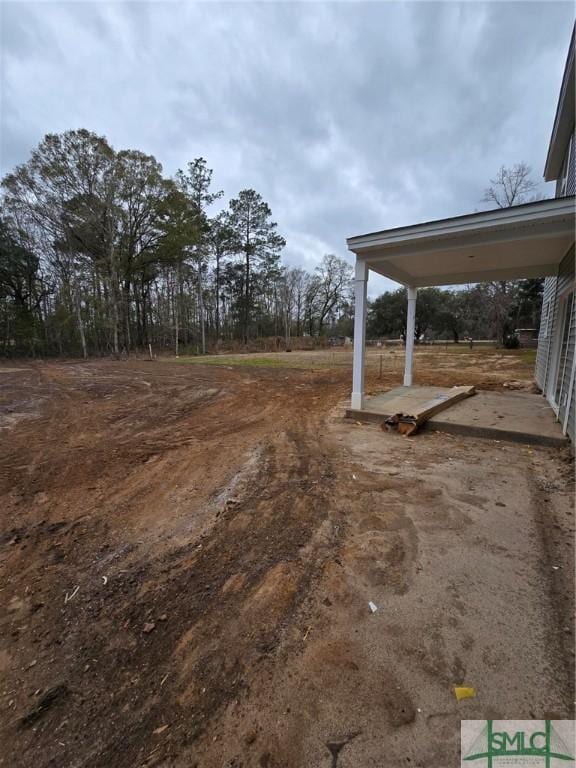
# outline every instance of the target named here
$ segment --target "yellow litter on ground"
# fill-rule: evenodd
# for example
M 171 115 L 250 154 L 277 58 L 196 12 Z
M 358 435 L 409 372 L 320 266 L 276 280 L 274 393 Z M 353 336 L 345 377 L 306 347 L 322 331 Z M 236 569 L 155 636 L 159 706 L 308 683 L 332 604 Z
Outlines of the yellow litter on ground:
M 463 699 L 475 697 L 476 693 L 475 688 L 471 687 L 454 687 L 454 692 L 457 700 L 460 701 Z

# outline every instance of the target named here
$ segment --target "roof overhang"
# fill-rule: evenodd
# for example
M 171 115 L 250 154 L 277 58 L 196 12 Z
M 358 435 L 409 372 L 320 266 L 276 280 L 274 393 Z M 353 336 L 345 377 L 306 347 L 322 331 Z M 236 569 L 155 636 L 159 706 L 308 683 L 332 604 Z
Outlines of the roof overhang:
M 348 248 L 373 271 L 402 284 L 420 287 L 500 280 L 543 277 L 557 274 L 558 266 L 575 239 L 575 197 L 571 196 L 521 205 L 510 208 L 493 210 L 352 237 L 347 240 Z
M 575 117 L 575 27 L 573 29 L 558 102 L 544 172 L 545 181 L 557 180 L 561 175 L 567 146 L 571 135 L 574 129 Z

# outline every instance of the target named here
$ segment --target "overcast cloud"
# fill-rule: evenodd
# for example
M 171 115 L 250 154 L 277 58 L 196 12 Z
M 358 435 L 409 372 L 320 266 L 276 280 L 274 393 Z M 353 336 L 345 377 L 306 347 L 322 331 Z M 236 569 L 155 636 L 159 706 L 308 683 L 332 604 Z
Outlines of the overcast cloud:
M 502 165 L 526 160 L 541 179 L 574 13 L 572 2 L 349 3 L 119 3 L 1 2 L 1 173 L 24 161 L 45 133 L 85 127 L 106 136 L 115 148 L 136 148 L 155 155 L 169 175 L 195 157 L 204 156 L 214 171 L 214 181 L 230 198 L 243 188 L 254 187 L 268 201 L 287 243 L 283 261 L 312 269 L 325 252 L 348 256 L 344 238 L 360 233 L 473 211 L 487 207 L 480 201 L 489 177 Z M 371 295 L 392 284 L 380 277 L 370 283 Z M 541 191 L 551 196 L 554 192 L 543 183 Z

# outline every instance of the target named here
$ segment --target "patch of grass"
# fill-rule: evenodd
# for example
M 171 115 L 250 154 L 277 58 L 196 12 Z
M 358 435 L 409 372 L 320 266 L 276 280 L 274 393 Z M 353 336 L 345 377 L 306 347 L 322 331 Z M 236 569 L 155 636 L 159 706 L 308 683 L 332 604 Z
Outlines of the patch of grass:
M 519 356 L 522 361 L 531 364 L 535 364 L 537 354 L 537 350 L 534 348 L 529 348 L 527 349 L 522 349 Z
M 315 361 L 313 364 L 296 360 L 291 360 L 279 358 L 261 357 L 237 356 L 233 357 L 219 356 L 198 356 L 196 357 L 183 357 L 176 359 L 165 358 L 173 362 L 187 364 L 196 364 L 207 365 L 253 367 L 280 368 L 294 368 L 309 369 L 326 367 L 326 365 Z
M 459 344 L 449 344 L 448 346 L 438 345 L 419 345 L 415 346 L 415 352 L 424 354 L 459 355 L 469 355 L 473 357 L 492 356 L 517 358 L 520 362 L 535 362 L 536 349 L 506 349 L 503 347 L 498 347 L 495 343 L 485 344 L 475 344 L 471 350 L 468 343 L 462 342 Z
M 474 344 L 471 350 L 467 342 L 461 342 L 458 344 L 449 343 L 446 345 L 441 344 L 425 345 L 416 345 L 415 350 L 435 352 L 441 352 L 447 354 L 469 354 L 473 355 L 482 354 L 492 354 L 496 351 L 500 352 L 501 350 L 496 348 L 496 344 Z

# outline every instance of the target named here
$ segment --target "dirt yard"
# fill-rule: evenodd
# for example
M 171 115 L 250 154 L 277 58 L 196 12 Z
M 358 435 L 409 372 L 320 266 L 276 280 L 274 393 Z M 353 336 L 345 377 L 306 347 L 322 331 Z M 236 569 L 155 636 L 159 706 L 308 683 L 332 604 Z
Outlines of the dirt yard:
M 448 768 L 458 765 L 460 718 L 573 718 L 573 463 L 567 451 L 453 437 L 431 432 L 407 439 L 341 418 L 350 383 L 350 352 L 331 350 L 202 360 L 4 363 L 0 370 L 0 765 L 12 768 L 130 768 L 160 766 L 179 768 L 397 768 Z M 416 383 L 497 388 L 510 381 L 529 389 L 533 364 L 531 353 L 460 348 L 417 350 Z M 401 383 L 402 352 L 370 350 L 367 390 L 375 392 Z M 457 702 L 453 688 L 459 684 L 476 688 L 476 697 Z

